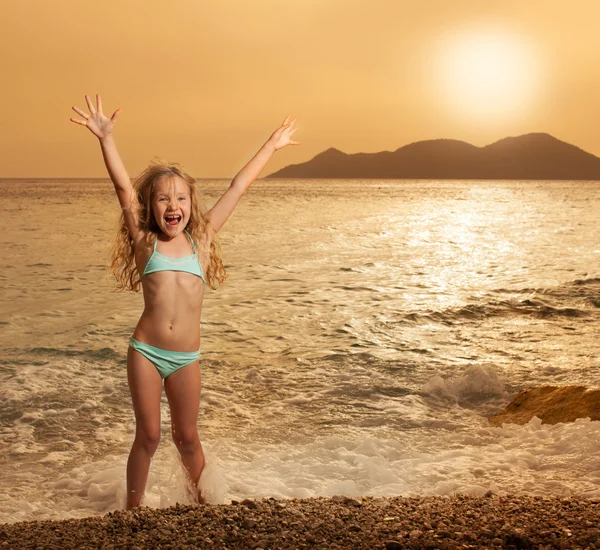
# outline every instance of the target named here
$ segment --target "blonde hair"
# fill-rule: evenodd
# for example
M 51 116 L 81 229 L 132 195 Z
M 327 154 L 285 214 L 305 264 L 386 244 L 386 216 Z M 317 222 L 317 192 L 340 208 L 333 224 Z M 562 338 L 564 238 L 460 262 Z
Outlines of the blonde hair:
M 154 217 L 151 203 L 156 184 L 163 178 L 176 176 L 187 182 L 191 201 L 190 217 L 186 229 L 193 240 L 197 250 L 209 255 L 210 261 L 206 274 L 207 285 L 214 290 L 218 285 L 223 283 L 227 275 L 221 259 L 221 250 L 219 241 L 216 235 L 213 236 L 209 250 L 207 250 L 205 236 L 209 222 L 204 217 L 196 188 L 196 180 L 188 174 L 177 163 L 166 163 L 162 161 L 153 161 L 136 179 L 133 185 L 134 195 L 131 208 L 138 208 L 139 228 L 146 234 L 146 244 L 148 248 L 152 247 L 160 231 L 159 227 Z M 141 275 L 137 269 L 134 253 L 134 242 L 125 224 L 123 213 L 121 215 L 117 235 L 111 253 L 111 261 L 110 266 L 117 283 L 116 290 L 130 290 L 138 292 L 141 284 Z

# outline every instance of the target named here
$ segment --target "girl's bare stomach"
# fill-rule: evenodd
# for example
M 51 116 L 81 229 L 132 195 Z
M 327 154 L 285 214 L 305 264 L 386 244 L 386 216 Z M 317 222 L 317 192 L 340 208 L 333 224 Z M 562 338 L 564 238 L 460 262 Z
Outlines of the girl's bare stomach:
M 200 320 L 199 316 L 194 320 L 170 320 L 166 319 L 162 316 L 158 319 L 151 315 L 144 313 L 140 319 L 132 336 L 137 340 L 162 349 L 173 351 L 190 352 L 197 351 L 200 347 Z
M 144 289 L 145 308 L 132 336 L 139 341 L 165 350 L 185 352 L 191 352 L 200 350 L 200 322 L 202 306 L 203 289 L 190 288 L 186 285 L 180 286 L 176 284 L 157 287 L 148 284 Z

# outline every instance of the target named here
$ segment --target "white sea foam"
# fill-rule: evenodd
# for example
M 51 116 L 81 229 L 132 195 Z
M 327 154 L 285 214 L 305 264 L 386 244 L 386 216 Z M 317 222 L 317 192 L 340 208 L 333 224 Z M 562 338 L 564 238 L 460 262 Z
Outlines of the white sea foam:
M 394 496 L 445 495 L 457 492 L 481 496 L 490 490 L 499 494 L 519 494 L 600 497 L 600 422 L 581 419 L 569 424 L 543 425 L 537 417 L 524 426 L 506 424 L 501 427 L 482 426 L 471 431 L 438 433 L 423 437 L 407 434 L 399 439 L 356 438 L 330 437 L 295 446 L 287 444 L 271 445 L 258 444 L 241 446 L 235 441 L 223 439 L 204 444 L 207 466 L 199 483 L 208 503 L 216 504 L 249 498 L 303 498 L 341 494 L 349 496 Z M 19 497 L 0 497 L 0 522 L 35 518 L 40 519 L 79 517 L 124 508 L 126 455 L 112 455 L 75 468 L 55 480 L 36 480 L 45 490 L 33 486 Z M 191 502 L 186 489 L 186 478 L 175 446 L 171 442 L 159 448 L 152 462 L 144 504 L 155 508 Z
M 421 388 L 425 394 L 449 400 L 456 403 L 481 399 L 486 399 L 490 397 L 507 397 L 504 387 L 504 382 L 493 367 L 489 366 L 473 365 L 466 368 L 463 373 L 455 379 L 449 380 L 437 375 L 433 377 Z

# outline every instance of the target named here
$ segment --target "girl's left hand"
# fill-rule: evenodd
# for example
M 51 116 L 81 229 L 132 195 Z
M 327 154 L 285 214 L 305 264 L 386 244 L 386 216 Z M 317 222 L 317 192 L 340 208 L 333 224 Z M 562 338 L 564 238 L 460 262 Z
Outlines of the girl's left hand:
M 272 135 L 269 139 L 269 141 L 273 146 L 275 151 L 289 145 L 298 145 L 299 142 L 292 140 L 291 137 L 297 130 L 293 125 L 297 119 L 294 119 L 290 122 L 291 115 L 288 115 L 282 124 Z

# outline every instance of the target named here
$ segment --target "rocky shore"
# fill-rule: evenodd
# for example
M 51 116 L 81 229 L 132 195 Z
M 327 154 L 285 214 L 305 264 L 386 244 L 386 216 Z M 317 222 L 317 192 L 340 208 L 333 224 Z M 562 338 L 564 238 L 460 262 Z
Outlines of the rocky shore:
M 539 418 L 543 424 L 555 424 L 563 422 L 572 422 L 579 418 L 589 418 L 593 421 L 600 420 L 600 388 L 581 386 L 538 386 L 521 390 L 502 411 L 488 419 L 491 425 L 500 426 L 504 423 L 526 424 L 535 416 Z
M 177 506 L 165 509 L 138 508 L 132 511 L 115 511 L 104 516 L 59 521 L 25 522 L 0 525 L 0 548 L 21 549 L 147 549 L 205 548 L 216 549 L 299 549 L 303 548 L 370 549 L 522 548 L 527 549 L 600 548 L 600 499 L 514 496 L 500 496 L 489 494 L 483 497 L 456 495 L 439 497 L 357 498 L 342 497 L 282 500 L 246 500 L 226 505 Z

